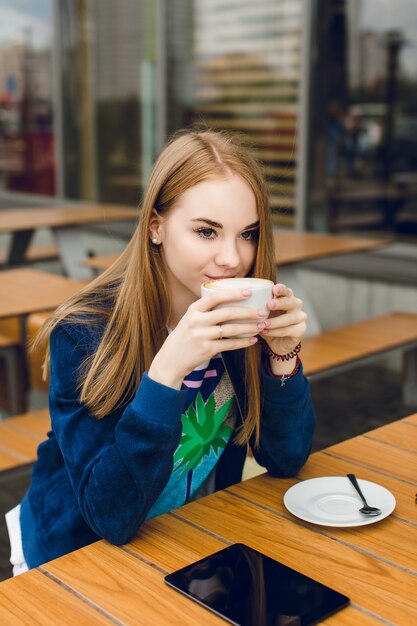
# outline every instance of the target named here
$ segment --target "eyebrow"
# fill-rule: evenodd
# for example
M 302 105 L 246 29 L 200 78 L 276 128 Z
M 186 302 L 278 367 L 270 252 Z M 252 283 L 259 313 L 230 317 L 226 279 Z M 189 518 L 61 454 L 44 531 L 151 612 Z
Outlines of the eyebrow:
M 209 225 L 210 226 L 215 227 L 221 229 L 223 228 L 223 225 L 217 222 L 210 220 L 206 218 L 196 218 L 190 221 L 195 222 L 203 222 Z M 243 231 L 251 229 L 259 226 L 259 220 L 247 226 L 242 229 Z

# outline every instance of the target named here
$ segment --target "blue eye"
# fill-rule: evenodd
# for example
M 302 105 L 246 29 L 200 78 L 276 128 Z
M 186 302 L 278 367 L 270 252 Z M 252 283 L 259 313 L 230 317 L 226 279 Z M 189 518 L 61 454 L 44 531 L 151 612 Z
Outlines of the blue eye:
M 198 235 L 204 239 L 214 239 L 216 235 L 216 232 L 211 228 L 200 228 L 195 231 Z
M 259 232 L 258 229 L 253 229 L 243 232 L 241 235 L 242 239 L 250 241 L 257 241 Z

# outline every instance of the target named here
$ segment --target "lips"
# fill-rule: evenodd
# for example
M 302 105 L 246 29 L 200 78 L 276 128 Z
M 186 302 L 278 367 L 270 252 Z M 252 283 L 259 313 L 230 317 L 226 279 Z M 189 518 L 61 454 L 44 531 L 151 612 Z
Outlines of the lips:
M 208 276 L 206 277 L 210 280 L 217 280 L 230 278 L 234 278 L 237 276 L 235 275 L 223 275 L 221 276 Z

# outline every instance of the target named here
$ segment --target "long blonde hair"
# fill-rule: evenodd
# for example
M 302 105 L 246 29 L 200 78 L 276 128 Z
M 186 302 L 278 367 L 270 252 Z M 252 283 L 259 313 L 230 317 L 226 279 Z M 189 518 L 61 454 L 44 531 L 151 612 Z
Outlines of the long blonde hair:
M 259 223 L 259 237 L 255 261 L 250 275 L 274 280 L 275 272 L 271 223 L 267 189 L 260 164 L 231 135 L 222 132 L 191 130 L 175 134 L 155 163 L 143 201 L 138 225 L 128 245 L 114 264 L 56 310 L 41 329 L 34 345 L 45 347 L 44 376 L 49 372 L 49 337 L 53 329 L 64 320 L 68 322 L 105 325 L 105 329 L 97 350 L 87 358 L 82 367 L 83 374 L 79 381 L 80 399 L 99 420 L 131 399 L 139 386 L 143 373 L 147 370 L 165 340 L 170 309 L 170 302 L 166 284 L 166 270 L 160 248 L 150 241 L 150 224 L 154 207 L 160 215 L 166 215 L 185 191 L 204 180 L 227 176 L 231 172 L 241 176 L 249 185 L 255 194 Z M 261 405 L 259 374 L 260 352 L 257 346 L 245 351 L 246 367 L 246 383 L 248 391 L 248 412 L 244 425 L 237 435 L 236 441 L 244 445 L 255 432 L 255 441 L 259 442 L 260 403 Z

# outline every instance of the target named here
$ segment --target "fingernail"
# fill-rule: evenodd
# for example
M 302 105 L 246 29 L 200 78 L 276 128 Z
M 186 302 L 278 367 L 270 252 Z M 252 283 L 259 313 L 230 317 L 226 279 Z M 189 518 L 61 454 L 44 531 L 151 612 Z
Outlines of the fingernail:
M 258 341 L 257 337 L 253 336 L 255 337 L 251 337 L 249 341 L 250 344 L 254 344 Z
M 242 291 L 242 295 L 247 297 L 252 295 L 252 291 L 250 289 L 246 289 Z
M 269 305 L 271 308 L 275 308 L 276 306 L 276 300 L 272 300 Z
M 257 324 L 257 328 L 261 330 L 262 330 L 266 327 L 266 323 L 265 322 L 261 322 Z
M 262 334 L 266 335 L 269 334 L 269 330 L 268 329 L 264 329 L 262 332 Z
M 267 320 L 263 323 L 265 323 L 265 328 L 269 328 L 271 324 L 272 323 L 268 320 Z
M 262 317 L 266 317 L 268 314 L 269 313 L 265 310 L 258 310 L 258 315 Z

